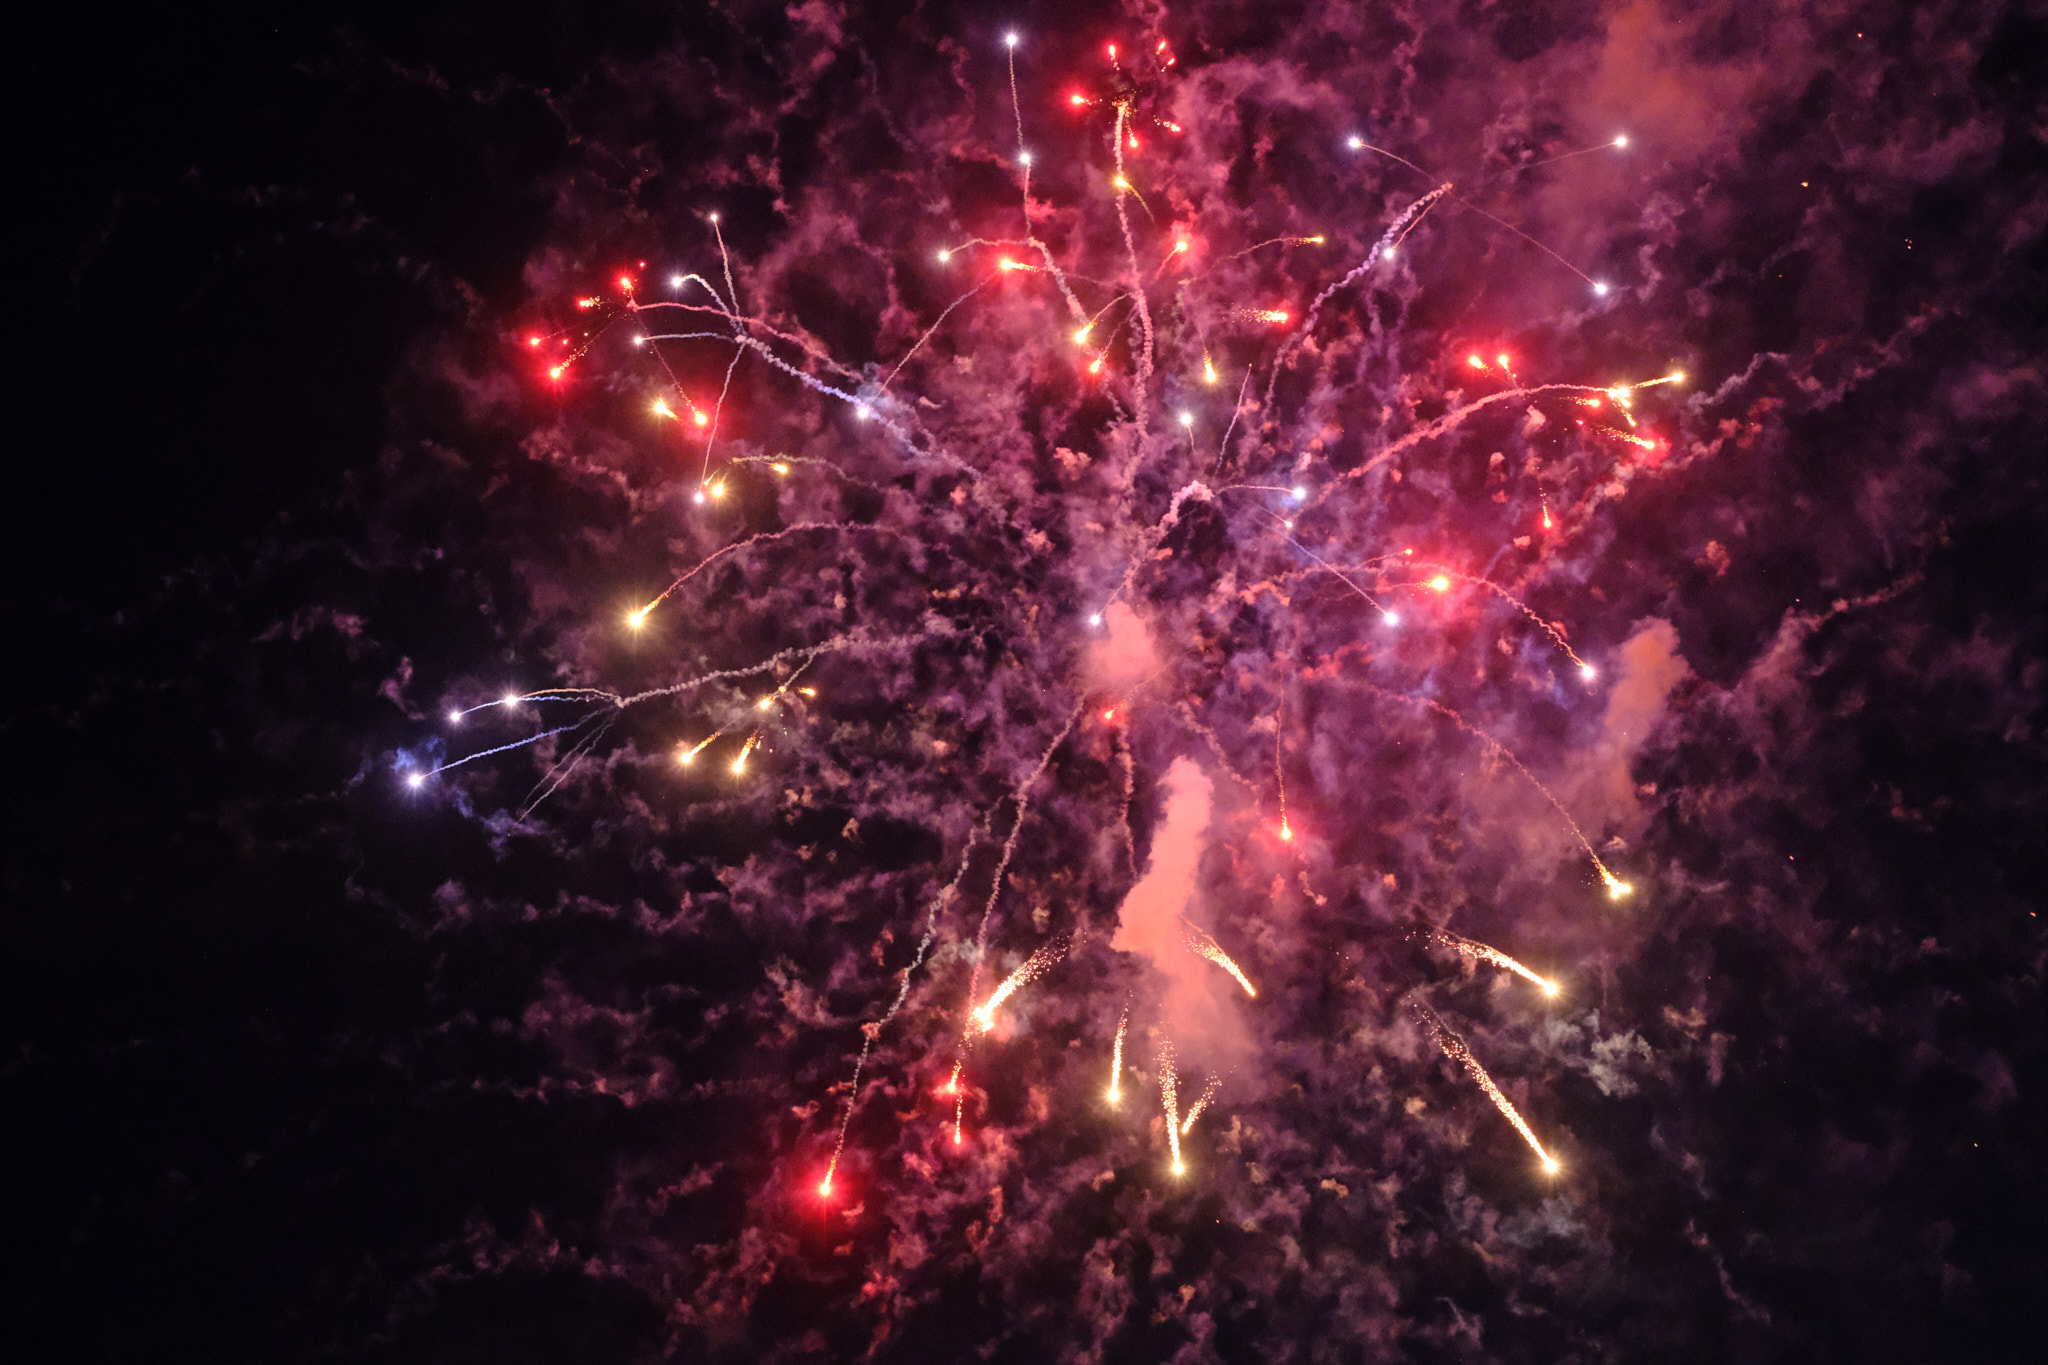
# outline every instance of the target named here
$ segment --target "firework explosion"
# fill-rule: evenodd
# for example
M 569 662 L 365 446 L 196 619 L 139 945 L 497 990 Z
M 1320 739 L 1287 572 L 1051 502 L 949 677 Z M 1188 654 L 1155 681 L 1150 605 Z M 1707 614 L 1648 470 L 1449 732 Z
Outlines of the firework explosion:
M 639 352 L 648 413 L 661 424 L 691 414 L 694 480 L 674 479 L 694 509 L 743 496 L 757 508 L 621 621 L 636 639 L 675 617 L 674 654 L 720 600 L 738 635 L 760 631 L 759 611 L 800 618 L 808 602 L 773 603 L 781 580 L 890 572 L 923 584 L 926 602 L 839 603 L 833 629 L 744 663 L 625 693 L 582 682 L 450 709 L 451 729 L 490 709 L 542 711 L 541 728 L 404 774 L 412 790 L 477 759 L 535 746 L 550 759 L 520 817 L 558 790 L 622 720 L 708 731 L 675 751 L 682 768 L 719 742 L 738 743 L 724 768 L 739 780 L 766 744 L 788 750 L 784 780 L 822 760 L 806 748 L 803 677 L 857 656 L 902 679 L 930 669 L 929 656 L 1007 638 L 933 606 L 1008 595 L 1035 657 L 1012 653 L 983 672 L 983 689 L 1021 687 L 1065 702 L 1066 719 L 1014 790 L 984 804 L 889 1008 L 864 1029 L 818 1193 L 831 1198 L 878 1033 L 899 1013 L 981 840 L 999 817 L 1009 826 L 966 957 L 975 997 L 1001 899 L 1040 783 L 1086 798 L 1085 769 L 1114 746 L 1125 778 L 1115 819 L 1135 871 L 1136 726 L 1154 754 L 1187 748 L 1198 736 L 1244 790 L 1239 811 L 1293 845 L 1285 762 L 1288 702 L 1370 714 L 1366 698 L 1431 707 L 1542 793 L 1612 898 L 1628 894 L 1562 802 L 1512 753 L 1435 696 L 1411 694 L 1429 680 L 1404 661 L 1395 596 L 1466 594 L 1408 632 L 1462 632 L 1512 654 L 1528 628 L 1573 667 L 1541 690 L 1599 674 L 1519 592 L 1545 592 L 1545 552 L 1520 535 L 1516 590 L 1407 548 L 1383 553 L 1397 457 L 1443 442 L 1499 405 L 1541 425 L 1545 399 L 1611 407 L 1634 430 L 1636 393 L 1683 379 L 1521 384 L 1506 353 L 1467 362 L 1493 388 L 1473 395 L 1455 364 L 1438 363 L 1446 412 L 1335 458 L 1312 433 L 1361 381 L 1358 359 L 1330 360 L 1338 330 L 1317 325 L 1348 303 L 1377 317 L 1382 305 L 1355 297 L 1441 203 L 1459 204 L 1506 228 L 1443 182 L 1408 200 L 1352 269 L 1317 291 L 1296 328 L 1288 308 L 1247 306 L 1246 296 L 1291 289 L 1240 264 L 1264 251 L 1326 246 L 1327 234 L 1275 236 L 1226 251 L 1228 228 L 1185 182 L 1189 158 L 1169 155 L 1151 168 L 1179 219 L 1163 225 L 1137 187 L 1136 86 L 1112 47 L 1103 55 L 1119 86 L 1100 102 L 1112 113 L 1106 140 L 1085 124 L 1064 129 L 1063 159 L 1085 187 L 1092 157 L 1106 163 L 1115 237 L 1095 229 L 1089 195 L 1065 208 L 1034 201 L 1014 32 L 1003 39 L 1017 144 L 1008 151 L 1020 199 L 1014 224 L 935 249 L 939 272 L 959 289 L 879 377 L 840 358 L 797 317 L 746 310 L 717 214 L 708 215 L 717 269 L 668 271 L 668 298 L 649 298 L 641 260 L 525 338 L 556 386 Z M 1030 362 L 1005 374 L 1013 402 L 1037 401 L 1062 414 L 1061 468 L 1031 507 L 989 493 L 1004 471 L 976 463 L 969 433 L 944 420 L 949 403 L 902 396 L 920 386 L 948 394 L 978 362 L 971 323 L 1014 334 Z M 1208 783 L 1176 755 L 1173 771 L 1203 786 L 1203 813 L 1184 830 L 1169 815 L 1147 875 L 1126 888 L 1092 877 L 1074 892 L 1101 909 L 1122 898 L 1111 949 L 1153 953 L 1147 921 L 1169 904 L 1187 947 L 1258 997 L 1250 977 L 1209 933 L 1178 914 L 1197 891 Z M 1554 530 L 1549 491 L 1582 488 L 1573 518 L 1584 521 L 1621 471 L 1599 443 L 1565 441 L 1499 497 Z M 810 408 L 807 453 L 769 451 L 777 421 L 727 411 L 741 362 L 752 359 Z M 955 1147 L 965 1140 L 970 1052 L 1006 1000 L 1066 955 L 1064 939 L 1033 954 L 967 1015 L 961 1053 L 946 1078 Z M 1206 721 L 1178 722 L 1223 682 L 1205 654 L 1229 658 L 1238 697 L 1273 706 L 1272 788 L 1245 779 L 1219 724 L 1249 739 L 1263 718 L 1211 703 Z M 1012 586 L 938 569 L 947 539 L 1017 539 L 1031 551 Z M 1215 382 L 1219 349 L 1245 378 L 1213 450 L 1198 437 L 1197 385 Z M 1160 1063 L 1174 1173 L 1183 1171 L 1178 1141 L 1217 1092 L 1214 1082 L 1181 1123 L 1167 1043 Z M 1180 980 L 1154 997 L 1161 1027 L 1189 1029 L 1195 990 Z M 1250 602 L 1286 643 L 1275 654 L 1233 646 Z M 1381 640 L 1330 649 L 1306 667 L 1288 663 L 1362 622 Z M 1320 600 L 1297 580 L 1326 572 L 1369 608 Z M 1348 876 L 1332 859 L 1301 885 L 1322 903 Z M 1398 533 L 1456 546 L 1461 531 L 1440 520 Z M 826 422 L 851 415 L 866 440 L 822 440 Z M 1101 736 L 1074 733 L 1095 697 L 1107 694 Z M 1068 325 L 1086 365 L 1060 361 L 1057 330 Z M 954 775 L 961 791 L 1001 778 L 1000 767 Z M 1474 1074 L 1525 1137 L 1529 1131 L 1474 1062 Z M 717 538 L 719 518 L 685 518 L 684 534 Z M 1591 285 L 1598 283 L 1519 229 L 1508 229 Z M 756 679 L 770 690 L 722 703 L 717 694 Z M 1556 990 L 1503 954 L 1469 945 L 1482 956 Z M 846 492 L 863 486 L 874 496 L 856 518 Z M 1151 56 L 1162 72 L 1173 64 L 1163 42 Z M 1399 172 L 1413 163 L 1373 146 Z M 1172 275 L 1171 306 L 1152 306 Z M 939 772 L 950 744 L 931 739 Z M 1522 619 L 1489 611 L 1489 595 Z
M 1475 702 L 1496 712 L 1594 686 L 1600 673 L 1527 598 L 1584 608 L 1550 576 L 1560 527 L 1583 527 L 1627 485 L 1628 462 L 1594 439 L 1533 442 L 1520 479 L 1499 478 L 1488 528 L 1443 496 L 1397 515 L 1408 458 L 1425 478 L 1465 429 L 1504 411 L 1529 432 L 1605 405 L 1642 451 L 1636 394 L 1684 379 L 1522 381 L 1507 354 L 1434 357 L 1394 378 L 1416 411 L 1368 423 L 1355 442 L 1328 445 L 1383 369 L 1412 350 L 1396 338 L 1411 305 L 1384 291 L 1428 287 L 1399 256 L 1435 207 L 1460 206 L 1523 241 L 1603 296 L 1606 285 L 1459 193 L 1455 180 L 1410 189 L 1418 166 L 1378 146 L 1361 169 L 1390 218 L 1348 272 L 1325 282 L 1303 310 L 1261 305 L 1325 271 L 1326 232 L 1230 242 L 1246 215 L 1199 192 L 1200 154 L 1173 143 L 1140 161 L 1138 84 L 1112 46 L 1103 55 L 1110 94 L 1071 99 L 1076 110 L 1107 110 L 1108 128 L 1070 122 L 1032 153 L 1013 32 L 1003 42 L 1015 143 L 979 154 L 1014 178 L 1016 210 L 934 248 L 920 287 L 952 294 L 887 365 L 844 359 L 782 299 L 748 304 L 718 214 L 705 215 L 716 266 L 651 268 L 645 259 L 550 309 L 524 339 L 547 383 L 640 392 L 651 425 L 636 438 L 683 467 L 646 494 L 681 543 L 705 547 L 667 585 L 605 621 L 676 680 L 621 691 L 586 678 L 448 709 L 449 742 L 483 716 L 540 714 L 538 727 L 402 773 L 414 792 L 474 762 L 530 747 L 545 761 L 519 815 L 527 820 L 627 725 L 645 746 L 669 745 L 681 770 L 723 745 L 726 786 L 691 794 L 742 810 L 777 785 L 786 801 L 836 770 L 896 763 L 904 795 L 933 788 L 981 798 L 890 1004 L 861 1029 L 817 1195 L 834 1198 L 876 1046 L 928 973 L 930 1010 L 966 1020 L 945 1084 L 954 1147 L 963 1145 L 981 1038 L 1010 998 L 1068 955 L 1066 937 L 1037 950 L 975 1004 L 1011 881 L 1043 880 L 1070 844 L 1069 934 L 1115 914 L 1110 950 L 1152 960 L 1134 983 L 1154 1015 L 1172 1174 L 1184 1173 L 1180 1143 L 1221 1086 L 1215 1077 L 1182 1120 L 1169 1029 L 1205 1042 L 1224 1060 L 1248 1055 L 1246 1026 L 1156 953 L 1162 919 L 1256 1000 L 1253 981 L 1212 935 L 1180 914 L 1193 899 L 1242 905 L 1246 889 L 1202 876 L 1213 784 L 1187 756 L 1198 742 L 1239 788 L 1223 819 L 1272 831 L 1277 845 L 1255 856 L 1322 906 L 1365 877 L 1337 849 L 1306 850 L 1287 806 L 1289 711 L 1399 737 L 1418 706 L 1441 715 L 1539 791 L 1611 898 L 1629 893 L 1562 801 L 1505 747 L 1439 698 L 1435 678 L 1460 649 L 1534 654 L 1521 676 L 1481 679 Z M 1103 875 L 1090 851 L 1113 822 L 1135 874 L 1139 753 L 1170 760 L 1168 807 L 1143 878 Z M 881 752 L 827 736 L 817 721 L 865 704 L 927 715 L 926 732 Z M 960 695 L 1042 697 L 1064 715 L 1026 771 L 1006 780 L 1002 758 L 1044 726 L 985 705 L 947 725 Z M 1009 408 L 1041 446 L 1025 465 L 989 457 L 989 433 L 955 419 L 967 393 Z M 973 932 L 941 922 L 996 827 L 1006 828 Z M 1421 1005 L 1436 1037 L 1534 1147 L 1534 1134 L 1456 1037 Z M 1019 840 L 1050 793 L 1066 808 L 1020 864 Z M 1435 940 L 1556 988 L 1505 955 L 1442 931 Z M 1335 792 L 1321 792 L 1316 829 L 1355 840 Z M 1105 801 L 1093 773 L 1114 753 L 1122 768 L 1121 800 Z M 990 576 L 989 545 L 1020 546 L 1015 577 Z M 1251 779 L 1262 726 L 1271 732 L 1271 785 Z M 947 964 L 966 964 L 965 1002 L 946 1006 Z M 958 803 L 926 799 L 929 825 L 956 828 Z M 1126 1010 L 1112 1042 L 1110 1102 L 1118 1100 Z M 1243 376 L 1228 407 L 1201 391 L 1220 376 Z M 1033 197 L 1033 173 L 1067 189 L 1066 203 Z M 767 641 L 751 661 L 717 667 L 746 639 Z M 1459 568 L 1451 556 L 1492 557 L 1489 574 Z M 1161 76 L 1175 61 L 1162 41 L 1147 61 Z M 1361 321 L 1387 340 L 1358 346 Z M 1350 595 L 1317 592 L 1319 573 Z
M 169 781 L 249 752 L 298 756 L 180 821 L 109 820 L 135 840 L 164 940 L 56 912 L 32 932 L 138 946 L 212 937 L 162 971 L 49 978 L 106 982 L 15 1055 L 18 1075 L 64 1071 L 115 1121 L 66 1131 L 136 1132 L 138 1116 L 224 1113 L 219 1141 L 172 1139 L 129 1187 L 97 1177 L 24 1243 L 77 1249 L 76 1265 L 159 1264 L 180 1244 L 192 1218 L 271 1208 L 329 1250 L 272 1278 L 307 1287 L 276 1312 L 221 1311 L 257 1257 L 165 1266 L 193 1321 L 297 1324 L 264 1347 L 221 1341 L 204 1359 L 354 1350 L 435 1357 L 432 1335 L 496 1343 L 544 1317 L 611 1357 L 1646 1359 L 1798 1354 L 1825 1335 L 1882 1356 L 1886 1305 L 1960 1324 L 1990 1302 L 2029 1302 L 1931 1170 L 2003 1191 L 2021 1168 L 1993 1152 L 2029 1093 L 2026 942 L 1982 926 L 2012 913 L 2015 790 L 1916 780 L 2036 752 L 2011 620 L 1980 626 L 1982 602 L 2026 579 L 1966 549 L 1989 515 L 1973 490 L 2010 487 L 1986 453 L 2037 448 L 2037 385 L 1996 292 L 1971 283 L 2042 221 L 2007 185 L 1964 174 L 2032 146 L 1984 133 L 2002 39 L 1948 9 L 1889 37 L 1933 92 L 1901 98 L 1854 19 L 1806 12 L 1593 15 L 1576 27 L 1517 5 L 1435 17 L 1331 6 L 1294 16 L 1211 5 L 1139 15 L 986 18 L 828 5 L 676 21 L 682 34 L 520 83 L 450 76 L 395 51 L 377 80 L 484 121 L 559 141 L 539 162 L 475 167 L 520 182 L 417 250 L 388 200 L 365 217 L 259 163 L 233 201 L 349 236 L 410 288 L 442 289 L 446 322 L 407 322 L 385 459 L 357 451 L 325 517 L 283 524 L 243 575 L 205 567 L 102 618 L 175 624 L 187 592 L 223 608 L 191 637 L 217 664 L 149 695 L 190 700 L 215 748 L 137 736 L 169 722 L 159 709 L 121 732 Z M 185 991 L 262 1063 L 228 1085 L 204 1067 L 165 1070 L 183 1023 L 109 1002 Z M 127 790 L 46 699 L 54 811 L 97 810 Z M 126 863 L 18 812 L 23 845 L 53 871 L 9 890 L 105 883 Z M 260 426 L 309 440 L 362 403 L 275 401 Z M 182 280 L 192 267 L 122 276 L 80 312 L 131 317 L 135 279 Z M 61 659 L 47 699 L 124 696 Z M 107 1229 L 157 1224 L 178 1238 L 110 1243 Z M 1800 1285 L 1856 1283 L 1866 1314 Z M 283 290 L 301 337 L 320 291 Z M 204 458 L 179 462 L 196 489 L 226 482 Z

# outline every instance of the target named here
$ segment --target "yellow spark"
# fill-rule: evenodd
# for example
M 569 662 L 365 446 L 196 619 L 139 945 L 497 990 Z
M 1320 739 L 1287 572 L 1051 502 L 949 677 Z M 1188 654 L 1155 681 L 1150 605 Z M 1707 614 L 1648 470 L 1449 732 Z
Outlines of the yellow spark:
M 1113 1046 L 1112 1072 L 1106 1098 L 1112 1106 L 1120 1104 L 1120 1081 L 1122 1066 L 1122 1055 L 1128 1023 L 1128 1009 L 1127 1006 L 1120 1018 Z
M 651 405 L 651 410 L 658 418 L 674 419 L 676 415 L 663 398 L 656 398 Z
M 1092 323 L 1081 326 L 1072 336 L 1076 344 L 1086 344 L 1092 329 Z
M 1205 354 L 1203 362 L 1203 383 L 1212 385 L 1218 382 L 1218 374 L 1210 358 Z
M 1439 575 L 1430 580 L 1428 586 L 1433 590 L 1439 593 L 1447 593 L 1451 586 L 1451 582 L 1449 578 L 1443 575 Z
M 627 614 L 626 621 L 629 628 L 636 631 L 644 628 L 647 614 L 651 608 L 644 607 Z
M 773 472 L 780 476 L 786 476 L 790 471 L 790 466 L 786 463 L 780 462 L 776 462 L 770 465 Z

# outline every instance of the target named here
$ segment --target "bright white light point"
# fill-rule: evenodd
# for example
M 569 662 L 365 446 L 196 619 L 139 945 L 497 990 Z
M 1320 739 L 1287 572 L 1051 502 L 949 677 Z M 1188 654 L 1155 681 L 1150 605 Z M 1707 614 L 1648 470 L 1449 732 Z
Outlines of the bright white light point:
M 646 610 L 642 609 L 628 614 L 627 623 L 630 629 L 637 630 L 641 629 L 645 626 Z
M 1347 139 L 1347 146 L 1353 150 L 1362 150 L 1365 145 L 1361 137 L 1354 135 Z
M 1629 138 L 1625 135 L 1618 135 L 1614 140 L 1613 145 L 1618 148 L 1625 148 L 1628 144 Z
M 856 413 L 858 419 L 862 421 L 868 420 L 872 414 L 870 410 L 867 406 L 863 405 L 857 408 Z
M 1302 486 L 1295 486 L 1290 491 L 1290 496 L 1296 501 L 1300 501 L 1306 498 L 1307 494 L 1306 488 Z
M 1555 997 L 1559 992 L 1559 987 L 1556 982 L 1545 981 L 1542 985 L 1542 989 L 1545 995 Z
M 644 336 L 640 335 L 636 335 L 633 339 L 633 343 L 637 346 L 644 345 L 648 339 Z
M 685 282 L 684 277 L 680 275 L 671 276 L 671 287 L 678 289 L 682 288 Z
M 408 776 L 407 781 L 408 786 L 415 789 L 419 788 L 423 783 L 425 779 L 423 774 L 415 773 Z
M 1448 593 L 1452 583 L 1448 577 L 1440 575 L 1430 580 L 1428 586 L 1438 593 Z
M 1091 614 L 1089 619 L 1092 626 L 1101 626 L 1103 619 L 1102 613 Z
M 509 707 L 516 706 L 519 700 L 518 694 L 506 694 L 501 700 L 503 705 Z
M 1397 612 L 1389 610 L 1383 613 L 1383 622 L 1390 627 L 1399 625 L 1400 618 Z
M 714 224 L 717 224 L 720 220 L 720 215 L 716 212 L 714 212 L 709 215 L 709 221 Z
M 1686 377 L 1683 371 L 1674 371 L 1670 377 L 1670 381 L 1676 383 L 1683 383 Z
M 830 1196 L 832 1185 L 829 1177 L 820 1182 L 818 1189 L 821 1196 Z
M 1177 1176 L 1183 1175 L 1185 1169 L 1183 1163 L 1176 1161 L 1173 1166 L 1173 1173 Z
M 1594 293 L 1598 296 L 1605 296 L 1609 291 L 1608 285 L 1604 282 L 1595 282 L 1592 287 Z
M 1185 427 L 1191 427 L 1194 419 L 1191 413 L 1183 412 L 1179 414 L 1178 420 Z
M 768 710 L 772 705 L 774 698 L 772 694 L 771 695 L 762 697 L 757 703 L 757 710 L 764 711 Z
M 700 490 L 693 495 L 693 503 L 702 504 L 705 500 L 705 494 Z
M 448 714 L 447 719 L 450 724 L 459 724 L 462 718 L 462 712 L 451 710 Z
M 1591 681 L 1597 677 L 1597 671 L 1594 665 L 1588 664 L 1582 664 L 1580 671 L 1582 676 L 1585 680 Z
M 1027 168 L 1032 165 L 1032 155 L 1028 151 L 1020 152 L 1019 160 L 1021 164 Z
M 942 264 L 950 262 L 950 250 L 942 249 L 937 252 L 937 258 Z
M 1543 1168 L 1547 1174 L 1556 1175 L 1559 1170 L 1559 1164 L 1555 1159 L 1546 1157 L 1543 1164 Z
M 1019 36 L 1014 32 L 1010 32 L 1005 35 L 1005 45 L 1013 50 L 1019 43 Z

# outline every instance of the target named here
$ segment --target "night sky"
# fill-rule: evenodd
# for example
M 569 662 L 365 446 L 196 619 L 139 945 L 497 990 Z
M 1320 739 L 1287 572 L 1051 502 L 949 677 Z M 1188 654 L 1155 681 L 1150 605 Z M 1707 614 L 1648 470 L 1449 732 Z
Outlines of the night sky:
M 2048 24 L 2022 4 L 891 5 L 795 4 L 169 8 L 151 18 L 58 6 L 17 28 L 14 362 L 16 479 L 7 501 L 3 1040 L 6 1353 L 30 1361 L 1986 1361 L 2034 1359 L 2048 1283 L 2048 856 Z

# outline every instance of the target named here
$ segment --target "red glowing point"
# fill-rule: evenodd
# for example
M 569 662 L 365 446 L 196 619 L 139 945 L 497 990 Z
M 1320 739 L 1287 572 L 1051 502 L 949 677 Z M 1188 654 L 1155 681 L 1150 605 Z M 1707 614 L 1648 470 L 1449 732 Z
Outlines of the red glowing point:
M 963 1139 L 961 1133 L 956 1129 L 953 1139 L 955 1145 L 961 1144 Z
M 1137 150 L 1139 147 L 1139 141 L 1135 136 L 1129 137 L 1129 146 L 1131 150 Z
M 1117 58 L 1117 49 L 1116 44 L 1112 43 L 1107 46 L 1107 52 L 1110 59 L 1113 61 Z
M 622 291 L 630 294 L 633 290 L 634 285 L 632 279 L 626 276 L 620 276 L 618 283 Z
M 1476 355 L 1472 355 L 1468 357 L 1469 364 L 1474 368 L 1484 370 L 1486 367 L 1484 362 Z
M 543 340 L 537 336 L 533 336 L 528 339 L 530 347 L 539 347 Z
M 559 380 L 562 376 L 564 372 L 564 367 L 560 366 L 554 366 L 549 371 L 549 378 L 555 380 Z
M 829 1198 L 832 1192 L 832 1180 L 829 1175 L 818 1185 L 818 1192 L 821 1197 Z
M 1280 838 L 1284 841 L 1291 841 L 1294 836 L 1289 824 L 1283 822 L 1279 831 Z
M 1085 106 L 1088 102 L 1084 95 L 1078 93 L 1074 93 L 1070 95 L 1071 104 L 1077 107 Z

